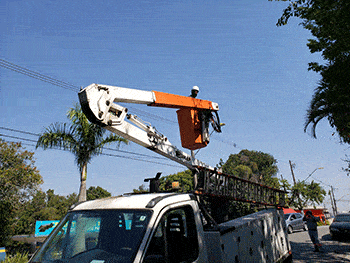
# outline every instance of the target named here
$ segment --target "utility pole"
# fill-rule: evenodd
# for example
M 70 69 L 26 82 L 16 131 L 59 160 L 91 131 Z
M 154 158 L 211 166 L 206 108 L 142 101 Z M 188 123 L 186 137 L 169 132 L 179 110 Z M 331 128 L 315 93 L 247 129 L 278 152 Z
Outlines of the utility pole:
M 295 187 L 296 182 L 293 169 L 293 166 L 290 159 L 289 161 L 290 167 L 293 180 L 294 184 Z
M 338 214 L 337 213 L 337 209 L 336 202 L 334 195 L 333 187 L 331 185 L 331 192 L 334 205 L 334 213 L 335 211 L 334 215 Z
M 293 169 L 293 165 L 290 159 L 289 161 L 290 167 L 293 180 L 294 184 L 294 186 L 296 185 L 296 181 Z M 301 201 L 299 192 L 295 190 L 296 191 L 295 195 L 296 194 L 298 199 L 298 203 L 300 207 L 297 208 L 300 208 L 302 211 L 303 207 L 302 209 L 302 203 Z M 294 192 L 293 190 L 292 201 L 294 201 Z
M 334 217 L 336 213 L 336 211 L 335 210 L 333 198 L 331 190 L 329 192 L 332 209 Z

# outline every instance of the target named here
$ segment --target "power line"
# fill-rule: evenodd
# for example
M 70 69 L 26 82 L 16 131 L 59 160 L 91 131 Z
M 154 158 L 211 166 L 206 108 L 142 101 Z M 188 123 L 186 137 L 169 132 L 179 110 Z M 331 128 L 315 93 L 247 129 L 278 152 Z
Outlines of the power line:
M 154 119 L 159 120 L 165 121 L 172 124 L 177 124 L 177 121 L 174 121 L 161 116 L 155 114 L 149 113 L 145 111 L 131 107 L 128 107 L 128 108 L 140 113 L 140 115 L 145 116 L 147 116 Z M 229 145 L 235 148 L 244 149 L 240 147 L 235 143 L 231 141 L 226 140 L 221 138 L 218 138 L 212 135 L 211 140 L 215 140 L 218 141 L 227 145 Z
M 314 179 L 314 180 L 319 182 L 327 186 L 331 187 L 332 186 L 325 183 L 320 180 L 315 178 L 312 176 L 310 177 Z
M 106 147 L 103 147 L 102 150 L 106 150 L 119 152 L 129 154 L 136 155 L 142 157 L 158 159 L 163 160 L 168 160 L 164 157 L 152 156 L 144 154 L 127 151 L 120 150 L 118 149 L 114 149 Z M 116 155 L 104 153 L 101 153 L 102 155 L 113 156 L 117 157 L 130 159 L 147 162 L 166 165 L 175 167 L 179 167 L 179 166 L 162 163 L 152 161 L 148 160 L 130 157 L 120 155 Z M 0 136 L 14 139 L 37 143 L 37 141 L 35 140 L 25 138 L 16 136 L 1 134 L 0 135 Z M 11 131 L 19 133 L 32 135 L 35 136 L 40 136 L 40 134 L 13 129 L 4 127 L 0 127 L 0 129 L 8 130 Z M 32 146 L 36 146 L 34 145 L 29 145 Z
M 129 157 L 117 155 L 112 154 L 100 153 L 103 155 L 115 157 L 117 157 L 129 159 L 140 161 L 151 163 L 159 164 L 168 166 L 173 167 L 181 167 L 183 166 L 169 164 L 165 163 L 158 162 L 142 159 Z
M 147 116 L 149 117 L 157 120 L 161 120 L 172 124 L 177 124 L 177 122 L 158 115 L 154 114 L 138 109 L 137 109 L 133 107 L 128 106 L 128 109 L 131 109 L 135 111 L 141 113 L 139 114 L 143 116 Z
M 132 160 L 145 162 L 157 164 L 173 167 L 177 167 L 178 168 L 183 166 L 169 164 L 160 162 L 157 162 L 149 160 L 137 158 L 125 156 L 119 155 L 114 154 L 100 153 L 100 155 L 104 155 L 106 156 L 122 158 L 126 159 L 130 159 Z M 36 142 L 36 141 L 24 138 L 16 137 L 17 136 L 12 136 L 1 134 L 0 135 L 0 136 L 5 137 L 27 141 L 32 142 Z M 57 147 L 58 148 L 52 148 L 52 149 L 57 150 L 68 151 L 69 153 L 69 150 L 65 150 L 61 148 Z M 26 144 L 24 145 L 36 147 L 36 145 L 30 144 Z M 5 141 L 8 142 L 15 142 L 13 141 Z
M 234 147 L 235 148 L 244 149 L 242 148 L 235 143 L 231 141 L 226 140 L 217 138 L 215 137 L 213 137 L 210 139 L 218 141 L 227 145 L 230 145 Z
M 161 120 L 167 122 L 171 124 L 176 124 L 179 122 L 171 120 L 161 116 L 159 116 L 155 114 L 149 113 L 145 111 L 131 107 L 128 107 L 128 109 L 132 109 L 134 111 L 139 112 L 141 116 L 146 116 L 156 120 Z M 211 136 L 211 138 L 209 139 L 213 140 L 218 141 L 225 144 L 225 145 L 229 145 L 235 148 L 242 149 L 244 148 L 242 148 L 235 143 L 224 139 L 215 137 L 216 136 Z
M 77 92 L 79 91 L 79 87 L 69 83 L 53 78 L 48 76 L 29 69 L 20 66 L 16 64 L 10 62 L 3 59 L 0 59 L 0 66 L 11 70 L 24 75 L 40 80 L 51 84 L 54 85 Z M 147 112 L 142 110 L 137 109 L 133 109 L 141 113 L 141 115 L 145 115 L 148 116 L 165 121 L 172 123 L 176 123 L 176 122 L 160 116 L 153 114 Z M 128 107 L 131 108 L 132 110 L 132 107 Z
M 4 127 L 0 127 L 0 129 L 11 131 L 25 134 L 36 136 L 40 136 L 40 134 L 29 132 L 18 130 L 10 128 Z
M 164 157 L 154 156 L 149 155 L 145 154 L 137 153 L 123 150 L 108 148 L 109 147 L 104 147 L 101 149 L 107 150 L 119 152 L 123 153 L 136 155 L 144 157 L 157 159 L 168 160 L 168 159 Z
M 40 73 L 20 66 L 10 62 L 3 59 L 0 59 L 0 66 L 14 71 L 19 73 L 51 84 L 66 89 L 76 92 L 78 92 L 80 88 L 79 87 L 74 85 L 48 76 Z M 154 114 L 138 109 L 132 108 L 133 107 L 129 107 L 127 108 L 133 109 L 139 112 L 140 112 L 141 115 L 150 117 L 151 118 L 158 120 L 166 121 L 167 122 L 173 124 L 177 123 L 176 121 L 170 120 L 161 116 Z M 227 145 L 231 145 L 235 148 L 239 148 L 236 143 L 214 137 L 211 139 L 218 141 Z
M 53 78 L 48 76 L 29 69 L 20 66 L 16 64 L 10 62 L 3 59 L 0 59 L 0 66 L 11 70 L 24 75 L 40 80 L 51 84 L 54 85 L 77 92 L 79 91 L 79 87 L 69 83 Z M 142 110 L 137 109 L 133 109 L 141 113 L 141 115 L 144 115 L 172 123 L 176 123 L 176 122 L 160 116 L 153 114 L 147 112 Z M 128 107 L 132 109 L 134 108 L 130 107 Z
M 106 150 L 114 151 L 118 152 L 135 155 L 148 158 L 159 159 L 164 160 L 168 160 L 167 158 L 163 157 L 147 155 L 147 154 L 136 153 L 134 152 L 116 149 L 113 149 L 108 147 L 104 147 L 101 149 Z M 6 130 L 19 133 L 26 134 L 34 136 L 40 136 L 40 134 L 30 132 L 22 131 L 21 130 L 4 127 L 0 127 L 0 129 Z M 38 141 L 35 141 L 23 138 L 13 136 L 5 135 L 1 135 L 0 133 L 1 136 L 13 138 L 23 140 L 31 141 L 36 143 Z
M 37 141 L 29 139 L 19 137 L 15 136 L 6 135 L 4 134 L 0 134 L 0 136 L 5 137 L 11 138 L 14 139 L 23 140 L 31 142 L 35 142 L 36 144 Z
M 77 92 L 79 91 L 79 87 L 78 87 L 74 85 L 54 78 L 47 76 L 35 71 L 31 70 L 28 69 L 2 59 L 0 59 L 0 66 L 32 78 L 40 80 L 62 88 Z

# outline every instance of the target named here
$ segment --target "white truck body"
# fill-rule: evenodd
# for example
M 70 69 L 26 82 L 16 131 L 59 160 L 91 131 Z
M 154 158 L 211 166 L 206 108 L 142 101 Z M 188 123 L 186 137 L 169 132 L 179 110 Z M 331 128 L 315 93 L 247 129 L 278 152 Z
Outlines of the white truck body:
M 44 262 L 67 263 L 80 262 L 99 263 L 122 262 L 222 262 L 279 262 L 291 260 L 290 247 L 287 237 L 285 224 L 281 212 L 275 209 L 266 210 L 220 224 L 215 228 L 207 227 L 196 198 L 193 194 L 157 193 L 147 194 L 127 195 L 85 202 L 77 205 L 70 212 L 72 220 L 64 219 L 53 232 L 42 247 L 29 262 L 35 263 Z M 111 217 L 107 220 L 103 218 L 97 222 L 92 214 L 109 213 L 123 211 L 124 217 Z M 133 219 L 127 219 L 127 215 L 134 214 Z M 135 218 L 136 213 L 146 213 L 141 216 Z M 107 234 L 109 241 L 103 242 Z M 141 234 L 136 238 L 134 231 Z M 80 219 L 81 215 L 85 215 L 85 220 Z M 128 240 L 132 242 L 126 246 Z M 179 219 L 173 216 L 180 215 Z

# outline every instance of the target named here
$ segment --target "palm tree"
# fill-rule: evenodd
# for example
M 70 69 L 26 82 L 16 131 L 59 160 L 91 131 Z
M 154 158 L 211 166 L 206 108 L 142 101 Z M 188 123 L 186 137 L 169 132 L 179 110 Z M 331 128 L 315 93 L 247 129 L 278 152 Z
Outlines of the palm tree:
M 62 123 L 57 123 L 51 124 L 39 138 L 37 142 L 36 148 L 41 147 L 44 149 L 58 147 L 71 152 L 75 155 L 75 160 L 80 172 L 80 187 L 78 199 L 79 202 L 86 201 L 86 190 L 87 168 L 87 164 L 91 161 L 92 157 L 101 154 L 103 146 L 117 141 L 119 146 L 121 142 L 126 143 L 129 141 L 111 133 L 109 136 L 103 136 L 106 130 L 100 126 L 90 123 L 82 111 L 80 106 L 78 104 L 73 108 L 68 111 L 67 116 L 70 120 L 72 124 Z
M 350 144 L 350 106 L 349 102 L 350 98 L 350 79 L 349 70 L 350 56 L 346 58 L 339 58 L 334 62 L 324 67 L 322 74 L 322 79 L 316 89 L 307 112 L 306 122 L 304 128 L 305 132 L 309 125 L 311 125 L 312 136 L 316 137 L 316 125 L 323 119 L 327 119 L 331 127 L 335 128 L 342 142 Z

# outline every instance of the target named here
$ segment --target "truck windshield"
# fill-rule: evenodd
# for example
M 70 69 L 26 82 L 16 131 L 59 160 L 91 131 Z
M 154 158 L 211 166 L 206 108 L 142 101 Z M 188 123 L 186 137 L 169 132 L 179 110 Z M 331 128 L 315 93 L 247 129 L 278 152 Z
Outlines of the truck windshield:
M 33 257 L 30 262 L 37 263 L 50 262 L 54 263 L 101 262 L 109 263 L 120 262 L 133 262 L 133 261 L 146 230 L 152 212 L 148 210 L 95 210 L 93 211 L 77 211 L 68 213 L 66 217 L 62 220 L 37 253 Z

